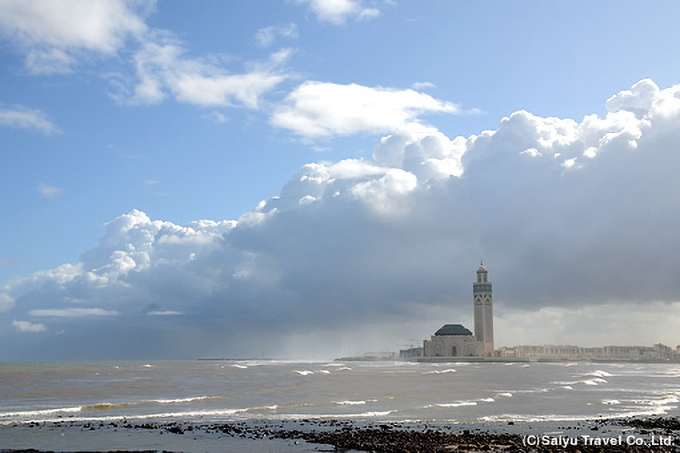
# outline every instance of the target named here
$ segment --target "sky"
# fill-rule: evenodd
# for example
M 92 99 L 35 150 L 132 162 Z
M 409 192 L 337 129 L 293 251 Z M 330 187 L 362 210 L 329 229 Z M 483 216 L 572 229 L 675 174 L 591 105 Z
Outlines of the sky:
M 680 344 L 680 267 L 678 229 L 680 225 L 680 61 L 677 1 L 529 1 L 291 0 L 260 2 L 206 0 L 198 3 L 143 0 L 0 0 L 0 361 L 245 357 L 328 358 L 416 346 L 447 322 L 472 327 L 472 281 L 482 259 L 494 285 L 495 347 L 529 344 L 624 345 Z

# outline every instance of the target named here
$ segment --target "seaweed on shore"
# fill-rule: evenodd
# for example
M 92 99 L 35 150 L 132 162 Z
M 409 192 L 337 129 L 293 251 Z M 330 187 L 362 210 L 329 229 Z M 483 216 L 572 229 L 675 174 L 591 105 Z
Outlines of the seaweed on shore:
M 657 430 L 662 430 L 671 433 L 674 431 L 680 431 L 680 420 L 675 417 L 667 418 L 660 417 L 656 418 L 639 419 L 637 418 L 630 419 L 626 419 L 620 422 L 621 425 L 628 426 L 638 429 Z
M 632 419 L 621 420 L 603 419 L 584 427 L 603 434 L 602 428 L 607 425 L 630 426 L 636 433 L 628 432 L 625 436 L 645 440 L 642 444 L 624 444 L 620 440 L 623 436 L 612 435 L 611 439 L 619 438 L 619 442 L 607 445 L 594 442 L 585 442 L 584 438 L 593 439 L 597 437 L 575 434 L 568 438 L 579 440 L 576 444 L 560 445 L 537 443 L 537 439 L 550 436 L 486 432 L 480 429 L 458 429 L 451 427 L 436 430 L 426 425 L 417 427 L 396 423 L 369 425 L 357 425 L 350 421 L 326 420 L 303 420 L 286 429 L 285 423 L 249 423 L 245 422 L 227 423 L 190 424 L 174 422 L 133 424 L 126 422 L 95 425 L 88 423 L 79 426 L 88 431 L 99 429 L 149 430 L 165 432 L 177 435 L 197 434 L 236 437 L 244 439 L 279 439 L 291 441 L 297 446 L 299 441 L 334 446 L 334 451 L 407 452 L 438 453 L 443 452 L 512 452 L 529 453 L 558 452 L 562 453 L 673 452 L 680 451 L 679 439 L 680 421 L 676 418 Z M 35 450 L 4 450 L 0 448 L 0 453 L 55 453 Z M 667 443 L 653 443 L 654 434 L 662 430 L 666 435 Z M 38 424 L 29 426 L 40 429 L 44 427 Z M 527 442 L 527 438 L 533 438 L 534 442 Z M 62 426 L 61 422 L 52 426 Z

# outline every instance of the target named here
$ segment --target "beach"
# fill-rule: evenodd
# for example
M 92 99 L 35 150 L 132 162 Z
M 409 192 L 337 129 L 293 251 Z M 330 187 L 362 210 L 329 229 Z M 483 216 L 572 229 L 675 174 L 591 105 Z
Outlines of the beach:
M 635 419 L 595 420 L 573 423 L 541 423 L 509 422 L 505 424 L 459 425 L 432 423 L 369 423 L 344 420 L 306 420 L 291 422 L 256 421 L 233 423 L 133 423 L 129 421 L 102 423 L 63 422 L 33 423 L 0 427 L 1 452 L 103 452 L 120 451 L 215 452 L 230 451 L 283 452 L 342 451 L 417 452 L 478 451 L 546 452 L 562 451 L 577 452 L 680 452 L 680 423 L 676 418 Z

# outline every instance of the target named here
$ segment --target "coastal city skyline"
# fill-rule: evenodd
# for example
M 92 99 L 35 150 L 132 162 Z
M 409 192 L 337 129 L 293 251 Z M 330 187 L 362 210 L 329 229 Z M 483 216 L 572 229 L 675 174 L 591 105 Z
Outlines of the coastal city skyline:
M 228 356 L 329 358 L 389 349 L 409 338 L 426 338 L 446 320 L 471 326 L 470 289 L 480 257 L 493 268 L 493 338 L 494 349 L 516 345 L 573 344 L 579 346 L 677 344 L 680 327 L 680 290 L 677 227 L 680 222 L 680 127 L 680 63 L 673 57 L 680 33 L 675 23 L 680 4 L 666 0 L 642 7 L 637 2 L 548 4 L 542 3 L 294 0 L 268 3 L 266 11 L 245 2 L 202 1 L 201 6 L 149 0 L 98 0 L 90 3 L 0 0 L 0 211 L 0 361 L 223 357 Z

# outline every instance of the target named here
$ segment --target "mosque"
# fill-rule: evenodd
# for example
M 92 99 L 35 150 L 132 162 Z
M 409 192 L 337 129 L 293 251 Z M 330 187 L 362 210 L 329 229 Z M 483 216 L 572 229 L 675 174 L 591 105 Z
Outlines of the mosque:
M 493 327 L 493 310 L 492 285 L 488 278 L 488 272 L 482 261 L 477 271 L 477 280 L 473 285 L 474 321 L 475 334 L 460 324 L 447 324 L 442 327 L 428 340 L 424 340 L 423 347 L 423 357 L 488 357 L 494 355 Z

